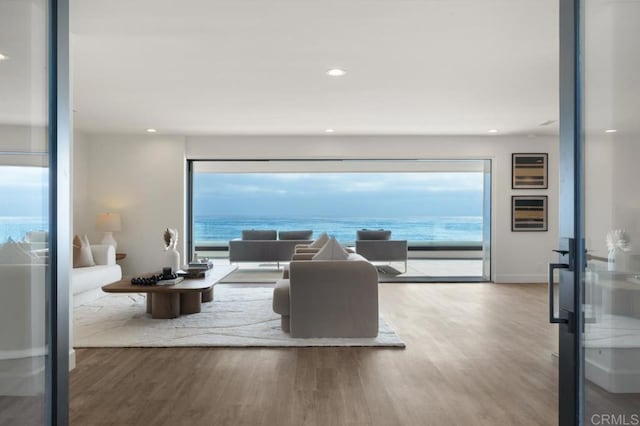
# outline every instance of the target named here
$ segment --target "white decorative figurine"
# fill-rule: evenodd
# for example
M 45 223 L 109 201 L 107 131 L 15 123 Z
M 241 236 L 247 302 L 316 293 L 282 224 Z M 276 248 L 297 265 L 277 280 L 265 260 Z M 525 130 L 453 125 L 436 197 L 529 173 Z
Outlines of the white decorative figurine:
M 167 252 L 166 257 L 165 266 L 171 267 L 173 273 L 180 269 L 180 255 L 177 249 L 178 239 L 178 231 L 175 229 L 167 228 L 164 233 L 165 251 Z
M 608 271 L 623 271 L 625 265 L 619 264 L 624 260 L 622 254 L 631 250 L 629 243 L 629 237 L 625 230 L 616 229 L 608 232 L 606 236 L 606 241 L 608 252 Z

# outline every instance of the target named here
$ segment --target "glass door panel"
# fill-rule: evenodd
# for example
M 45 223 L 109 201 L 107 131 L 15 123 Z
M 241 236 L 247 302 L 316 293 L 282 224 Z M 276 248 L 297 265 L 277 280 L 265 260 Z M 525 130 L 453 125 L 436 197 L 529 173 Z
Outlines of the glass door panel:
M 585 325 L 582 338 L 584 358 L 584 425 L 640 424 L 640 166 L 640 51 L 640 0 L 583 0 L 583 89 L 585 209 L 585 241 L 587 252 L 587 262 L 584 278 L 584 307 Z
M 49 261 L 49 175 L 48 116 L 49 112 L 48 85 L 48 34 L 49 2 L 44 0 L 0 0 L 0 331 L 0 423 L 11 425 L 39 425 L 45 423 L 47 402 L 45 396 L 47 364 L 46 314 Z

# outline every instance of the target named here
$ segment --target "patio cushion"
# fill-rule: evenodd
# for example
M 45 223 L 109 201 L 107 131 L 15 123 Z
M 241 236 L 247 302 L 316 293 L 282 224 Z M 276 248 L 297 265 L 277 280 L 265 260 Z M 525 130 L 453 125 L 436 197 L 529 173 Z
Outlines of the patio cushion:
M 313 236 L 313 230 L 302 230 L 298 231 L 279 231 L 279 240 L 311 240 Z
M 357 231 L 357 240 L 390 240 L 391 236 L 391 230 L 373 230 L 363 229 Z
M 277 240 L 277 230 L 255 230 L 242 230 L 242 240 Z

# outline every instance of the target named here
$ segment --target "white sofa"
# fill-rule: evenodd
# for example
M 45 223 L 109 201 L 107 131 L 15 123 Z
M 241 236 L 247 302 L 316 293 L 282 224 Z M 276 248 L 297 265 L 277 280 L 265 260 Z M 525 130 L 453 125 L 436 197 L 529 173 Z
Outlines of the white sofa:
M 71 290 L 73 297 L 73 306 L 75 307 L 93 300 L 102 294 L 101 287 L 107 284 L 118 281 L 123 278 L 121 268 L 116 262 L 116 258 L 115 247 L 108 245 L 91 245 L 91 249 L 96 266 L 77 268 L 73 268 L 71 274 Z
M 0 395 L 24 396 L 38 394 L 44 387 L 45 323 L 45 278 L 48 267 L 44 264 L 2 264 L 0 268 Z

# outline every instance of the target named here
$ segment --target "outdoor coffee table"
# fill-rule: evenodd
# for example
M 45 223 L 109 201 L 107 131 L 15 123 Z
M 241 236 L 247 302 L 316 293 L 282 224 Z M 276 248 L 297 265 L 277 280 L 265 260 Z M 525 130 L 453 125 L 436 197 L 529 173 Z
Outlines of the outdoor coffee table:
M 148 286 L 131 284 L 131 277 L 101 287 L 103 291 L 109 293 L 146 293 L 146 311 L 155 319 L 166 319 L 175 318 L 181 315 L 197 313 L 201 312 L 201 303 L 213 301 L 213 286 L 236 270 L 238 266 L 217 266 L 205 272 L 205 278 L 187 279 L 175 285 L 169 286 L 160 286 L 156 285 Z

